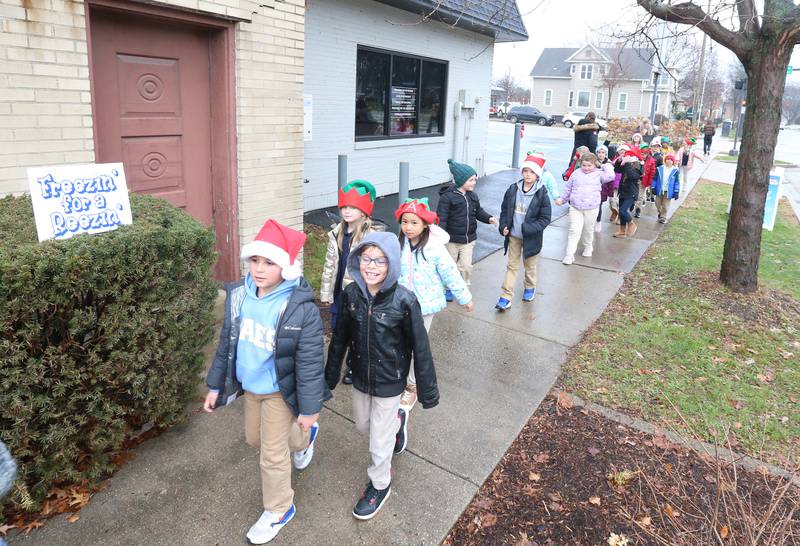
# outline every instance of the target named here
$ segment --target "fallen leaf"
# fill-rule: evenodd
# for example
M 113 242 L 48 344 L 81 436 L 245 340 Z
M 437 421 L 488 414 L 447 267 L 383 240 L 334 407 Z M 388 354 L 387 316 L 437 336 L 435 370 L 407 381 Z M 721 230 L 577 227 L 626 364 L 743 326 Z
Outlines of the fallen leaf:
M 720 536 L 723 540 L 724 539 L 728 538 L 729 534 L 729 530 L 728 526 L 723 526 L 720 530 Z
M 550 457 L 551 456 L 547 453 L 545 452 L 537 454 L 534 458 L 535 462 L 540 463 L 545 463 L 549 461 Z
M 618 471 L 612 472 L 607 475 L 607 479 L 614 485 L 619 486 L 625 486 L 631 482 L 635 478 L 637 473 L 635 471 L 627 470 Z
M 609 546 L 628 546 L 629 542 L 627 538 L 624 534 L 618 535 L 612 532 L 607 541 Z
M 552 501 L 557 502 L 561 502 L 562 500 L 560 494 L 556 493 L 549 493 L 548 496 Z
M 533 544 L 529 539 L 526 533 L 523 532 L 520 536 L 520 538 L 516 543 L 515 541 L 514 546 L 533 546 Z
M 588 449 L 588 453 L 593 457 L 599 454 L 600 452 L 600 450 L 596 448 L 592 447 L 591 447 L 589 448 Z
M 680 516 L 680 512 L 674 509 L 670 504 L 666 504 L 664 511 L 668 517 L 674 519 Z
M 44 526 L 44 521 L 39 520 L 35 520 L 19 527 L 20 531 L 26 534 L 30 534 L 34 530 Z
M 751 365 L 755 364 L 755 360 L 752 358 L 747 358 L 744 363 L 747 365 Z
M 555 502 L 551 502 L 548 506 L 549 509 L 555 512 L 560 512 L 563 510 L 563 506 L 559 503 Z
M 665 463 L 664 468 L 664 470 L 668 473 L 670 473 L 673 469 L 673 465 L 670 463 Z
M 480 518 L 481 526 L 485 528 L 490 527 L 496 524 L 497 520 L 497 516 L 493 514 L 489 513 L 484 515 Z
M 639 524 L 643 526 L 647 526 L 651 525 L 652 519 L 648 516 L 643 516 L 638 522 Z
M 734 422 L 733 425 L 734 428 L 737 429 L 742 429 L 743 426 L 742 423 L 738 422 Z
M 601 500 L 599 496 L 593 496 L 588 499 L 588 500 L 590 504 L 593 504 L 598 506 L 601 504 Z
M 743 409 L 746 405 L 742 402 L 734 399 L 728 399 L 728 403 L 737 411 Z
M 792 357 L 793 355 L 793 353 L 788 351 L 785 351 L 781 350 L 780 352 L 781 356 L 785 359 L 788 359 Z
M 541 476 L 539 473 L 531 472 L 529 474 L 529 480 L 537 482 L 541 480 Z
M 574 405 L 572 398 L 568 394 L 564 392 L 560 392 L 558 395 L 558 405 L 564 409 L 567 410 L 571 409 Z
M 787 416 L 783 416 L 778 420 L 783 424 L 784 424 L 789 421 L 789 417 Z
M 80 518 L 80 515 L 77 513 L 70 515 L 67 519 L 67 520 L 69 523 L 73 523 L 77 522 Z
M 668 449 L 672 445 L 670 441 L 663 435 L 659 434 L 654 436 L 652 440 L 653 445 L 661 449 Z

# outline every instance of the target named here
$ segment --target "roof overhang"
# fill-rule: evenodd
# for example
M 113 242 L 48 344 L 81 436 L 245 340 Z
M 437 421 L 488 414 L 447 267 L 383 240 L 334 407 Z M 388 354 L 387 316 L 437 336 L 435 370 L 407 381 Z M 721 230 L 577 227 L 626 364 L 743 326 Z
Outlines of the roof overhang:
M 424 0 L 374 0 L 380 3 L 388 5 L 420 15 L 426 15 L 434 11 L 431 19 L 466 30 L 491 37 L 496 42 L 510 42 L 527 41 L 529 37 L 526 31 L 521 32 L 503 25 L 501 21 L 484 21 L 459 9 L 450 8 L 443 5 L 437 5 L 438 1 Z M 524 24 L 519 18 L 523 29 Z

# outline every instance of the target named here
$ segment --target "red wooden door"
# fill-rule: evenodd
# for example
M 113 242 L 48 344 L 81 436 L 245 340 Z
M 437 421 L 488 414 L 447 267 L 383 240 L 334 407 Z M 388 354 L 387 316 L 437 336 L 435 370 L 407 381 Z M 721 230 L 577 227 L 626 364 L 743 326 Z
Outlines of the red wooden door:
M 211 109 L 209 32 L 202 29 L 129 14 L 121 15 L 111 12 L 93 10 L 91 16 L 93 91 L 95 113 L 97 162 L 123 162 L 129 190 L 163 198 L 184 209 L 206 226 L 213 224 L 211 157 Z

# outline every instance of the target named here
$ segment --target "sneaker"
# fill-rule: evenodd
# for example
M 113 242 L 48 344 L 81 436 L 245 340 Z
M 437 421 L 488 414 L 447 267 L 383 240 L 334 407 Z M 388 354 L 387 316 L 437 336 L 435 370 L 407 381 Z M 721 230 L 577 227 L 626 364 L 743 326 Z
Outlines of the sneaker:
M 599 221 L 595 223 L 594 230 L 596 233 L 600 233 L 602 229 L 602 225 Z
M 660 217 L 658 220 L 658 222 L 662 224 L 666 224 L 667 223 L 667 219 L 664 217 Z
M 447 302 L 451 302 L 454 301 L 454 297 L 452 293 L 448 288 L 446 291 L 445 289 L 445 298 Z
M 405 389 L 401 397 L 400 402 L 400 409 L 401 409 L 409 413 L 417 401 L 417 396 L 416 385 L 408 384 Z
M 352 372 L 351 368 L 350 370 L 349 368 L 342 380 L 342 384 L 348 385 L 352 385 L 353 381 Z
M 570 265 L 574 263 L 574 256 L 570 255 L 568 255 L 564 257 L 562 261 L 562 264 L 566 265 Z
M 314 444 L 319 432 L 319 424 L 315 421 L 310 430 L 309 446 L 304 450 L 295 452 L 292 453 L 292 460 L 294 468 L 298 470 L 303 470 L 309 465 L 313 457 L 314 451 Z
M 511 301 L 505 298 L 501 297 L 498 301 L 495 307 L 495 309 L 502 311 L 504 311 L 510 308 L 511 306 Z
M 403 409 L 399 409 L 397 415 L 400 422 L 400 427 L 396 435 L 394 451 L 395 454 L 400 454 L 406 449 L 407 441 L 407 412 Z
M 593 253 L 593 249 L 592 247 L 588 247 L 583 250 L 582 255 L 584 257 L 591 257 Z
M 353 516 L 358 519 L 363 520 L 368 520 L 375 516 L 390 495 L 391 490 L 391 486 L 382 490 L 378 490 L 374 488 L 370 481 L 364 493 L 355 506 L 353 510 Z
M 294 518 L 296 511 L 295 506 L 293 503 L 288 511 L 281 515 L 270 511 L 264 511 L 259 519 L 249 530 L 246 537 L 251 544 L 259 545 L 264 544 L 272 540 L 277 535 L 281 528 Z
M 634 215 L 635 218 L 640 218 L 641 216 L 641 209 L 637 208 Z
M 526 302 L 530 302 L 534 300 L 536 288 L 535 290 L 535 286 L 534 288 L 525 288 L 522 297 L 522 301 Z

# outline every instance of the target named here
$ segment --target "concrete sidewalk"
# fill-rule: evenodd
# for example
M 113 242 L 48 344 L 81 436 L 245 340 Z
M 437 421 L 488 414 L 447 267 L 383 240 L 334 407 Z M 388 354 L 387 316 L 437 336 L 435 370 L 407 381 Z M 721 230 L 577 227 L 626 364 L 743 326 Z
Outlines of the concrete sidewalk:
M 375 520 L 360 523 L 351 516 L 352 507 L 367 483 L 367 439 L 353 429 L 349 387 L 340 385 L 320 417 L 321 430 L 313 463 L 295 478 L 297 516 L 272 543 L 287 544 L 439 544 L 556 380 L 568 350 L 601 313 L 622 284 L 623 279 L 664 227 L 656 222 L 654 205 L 646 207 L 635 238 L 615 240 L 607 208 L 592 258 L 577 257 L 574 266 L 561 265 L 567 232 L 566 218 L 558 219 L 546 230 L 535 303 L 521 303 L 519 288 L 510 310 L 499 314 L 494 309 L 507 259 L 498 251 L 476 264 L 473 277 L 474 312 L 469 314 L 454 304 L 435 318 L 430 334 L 441 394 L 441 404 L 432 410 L 414 409 L 410 419 L 408 451 L 394 459 L 392 496 Z M 261 515 L 258 452 L 244 444 L 241 402 L 208 415 L 193 412 L 188 422 L 139 447 L 136 458 L 124 466 L 80 513 L 80 520 L 70 525 L 62 515 L 29 536 L 11 536 L 11 545 L 241 545 L 248 527 Z M 483 188 L 505 187 L 517 172 L 496 174 Z M 692 172 L 692 180 L 698 179 L 702 164 Z

